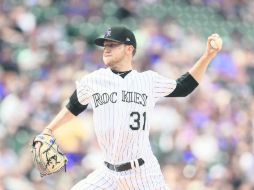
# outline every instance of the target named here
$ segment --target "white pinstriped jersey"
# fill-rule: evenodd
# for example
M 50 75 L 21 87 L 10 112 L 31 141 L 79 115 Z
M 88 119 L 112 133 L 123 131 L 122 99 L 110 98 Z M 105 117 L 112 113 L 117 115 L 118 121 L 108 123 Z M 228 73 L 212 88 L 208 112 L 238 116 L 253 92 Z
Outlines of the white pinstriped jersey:
M 155 72 L 152 71 L 148 71 L 140 73 L 135 70 L 133 70 L 123 78 L 119 75 L 115 74 L 108 68 L 106 69 L 100 69 L 84 77 L 79 81 L 76 82 L 77 88 L 77 94 L 79 102 L 84 105 L 90 103 L 93 109 L 93 116 L 95 131 L 99 144 L 103 152 L 106 161 L 115 164 L 124 163 L 139 158 L 148 158 L 153 156 L 149 140 L 149 130 L 150 128 L 149 121 L 152 116 L 152 111 L 158 99 L 171 93 L 176 88 L 176 81 L 161 76 Z

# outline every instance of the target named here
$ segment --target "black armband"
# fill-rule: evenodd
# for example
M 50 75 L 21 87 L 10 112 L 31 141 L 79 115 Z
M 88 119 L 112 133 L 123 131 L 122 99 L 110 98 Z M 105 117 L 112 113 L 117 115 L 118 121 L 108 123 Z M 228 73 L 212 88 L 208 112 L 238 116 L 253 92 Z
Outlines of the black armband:
M 78 100 L 77 93 L 76 89 L 73 94 L 71 96 L 67 105 L 66 106 L 66 107 L 72 114 L 76 116 L 80 114 L 82 112 L 87 108 L 88 104 L 86 105 L 82 105 Z
M 177 84 L 175 90 L 173 92 L 166 96 L 164 97 L 184 97 L 190 94 L 198 85 L 198 83 L 192 76 L 188 71 L 187 73 L 183 75 L 179 78 L 176 80 Z

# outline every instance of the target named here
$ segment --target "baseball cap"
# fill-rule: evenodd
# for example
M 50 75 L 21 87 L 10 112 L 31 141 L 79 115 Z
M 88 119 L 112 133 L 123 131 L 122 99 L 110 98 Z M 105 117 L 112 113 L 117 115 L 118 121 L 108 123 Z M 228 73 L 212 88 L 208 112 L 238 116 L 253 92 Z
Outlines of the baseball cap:
M 106 32 L 105 33 L 103 38 L 98 38 L 94 41 L 96 45 L 100 46 L 104 46 L 104 41 L 107 40 L 118 42 L 129 45 L 132 45 L 136 50 L 136 41 L 135 36 L 132 31 L 131 31 L 125 27 L 123 27 L 117 26 L 119 27 L 114 27 L 108 28 Z

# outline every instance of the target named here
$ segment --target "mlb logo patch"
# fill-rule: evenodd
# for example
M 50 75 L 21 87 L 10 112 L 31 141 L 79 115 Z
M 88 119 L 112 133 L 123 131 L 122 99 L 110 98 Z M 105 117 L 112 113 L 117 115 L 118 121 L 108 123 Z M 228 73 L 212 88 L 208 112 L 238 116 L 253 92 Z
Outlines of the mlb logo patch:
M 111 35 L 111 28 L 110 28 L 106 31 L 105 36 L 106 37 L 110 37 Z

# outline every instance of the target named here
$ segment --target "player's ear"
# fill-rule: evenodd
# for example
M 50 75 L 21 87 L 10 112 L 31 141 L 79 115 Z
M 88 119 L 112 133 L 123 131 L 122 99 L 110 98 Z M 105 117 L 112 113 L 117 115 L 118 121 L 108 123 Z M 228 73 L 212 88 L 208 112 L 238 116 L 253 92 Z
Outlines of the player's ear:
M 135 48 L 131 45 L 127 45 L 126 48 L 127 46 L 127 50 L 128 54 L 129 54 L 133 55 L 134 49 Z

